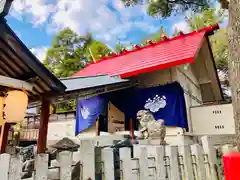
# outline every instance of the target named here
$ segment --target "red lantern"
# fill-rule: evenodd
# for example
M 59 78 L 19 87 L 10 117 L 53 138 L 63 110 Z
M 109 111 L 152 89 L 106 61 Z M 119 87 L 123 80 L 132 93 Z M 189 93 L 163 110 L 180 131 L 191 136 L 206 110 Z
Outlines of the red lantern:
M 240 164 L 240 152 L 233 152 L 228 154 L 227 154 L 223 156 L 224 169 L 225 179 L 226 180 L 239 180 L 240 178 L 239 168 Z

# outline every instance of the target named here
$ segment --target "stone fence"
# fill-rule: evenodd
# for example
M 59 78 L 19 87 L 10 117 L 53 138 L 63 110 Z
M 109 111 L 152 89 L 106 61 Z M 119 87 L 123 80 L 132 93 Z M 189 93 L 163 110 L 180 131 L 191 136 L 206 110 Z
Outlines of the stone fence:
M 117 149 L 108 147 L 99 147 L 94 140 L 80 140 L 80 149 L 76 152 L 65 151 L 59 152 L 58 151 L 55 162 L 49 163 L 49 154 L 40 154 L 36 155 L 32 175 L 26 180 L 45 180 L 49 179 L 72 180 L 154 180 L 216 180 L 220 179 L 219 175 L 221 171 L 217 163 L 216 150 L 211 144 L 211 142 L 207 136 L 201 138 L 202 142 L 201 144 L 186 145 L 180 146 L 172 146 L 168 145 L 164 146 L 156 145 L 133 145 L 133 147 L 125 147 Z M 20 155 L 0 154 L 0 180 L 19 180 L 22 178 L 23 166 Z M 53 168 L 55 173 L 54 178 L 50 177 L 53 170 Z

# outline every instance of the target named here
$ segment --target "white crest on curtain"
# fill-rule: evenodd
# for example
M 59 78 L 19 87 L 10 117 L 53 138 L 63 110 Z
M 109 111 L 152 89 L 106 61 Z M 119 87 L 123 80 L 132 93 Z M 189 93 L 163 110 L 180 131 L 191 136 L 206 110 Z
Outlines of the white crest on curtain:
M 84 107 L 80 109 L 82 117 L 85 119 L 87 119 L 90 113 L 89 112 L 88 108 L 86 107 Z
M 155 96 L 152 100 L 150 97 L 147 101 L 146 99 L 146 102 L 144 106 L 144 108 L 149 110 L 154 113 L 158 111 L 159 111 L 159 109 L 163 108 L 167 105 L 166 98 L 164 95 L 160 97 L 159 95 L 155 95 Z

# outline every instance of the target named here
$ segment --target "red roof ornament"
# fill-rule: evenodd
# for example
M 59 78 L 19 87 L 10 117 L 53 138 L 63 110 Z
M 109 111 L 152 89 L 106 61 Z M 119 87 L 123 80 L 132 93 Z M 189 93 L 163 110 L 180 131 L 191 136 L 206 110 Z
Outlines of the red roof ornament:
M 111 55 L 114 57 L 118 55 L 114 52 L 111 52 Z
M 179 33 L 180 36 L 184 36 L 185 35 L 181 30 Z
M 138 45 L 134 45 L 134 46 L 136 49 L 140 49 L 142 48 Z
M 92 64 L 94 63 L 92 62 L 88 62 L 90 63 L 86 63 L 85 67 L 87 67 L 91 65 Z
M 122 48 L 122 53 L 128 53 L 129 51 L 124 48 Z
M 100 55 L 101 60 L 103 60 L 107 58 L 106 56 Z
M 170 40 L 167 36 L 163 36 L 163 40 L 166 41 Z
M 213 34 L 215 30 L 218 30 L 220 28 L 218 24 L 216 24 L 211 26 L 198 30 L 200 31 L 197 32 L 205 32 L 209 35 Z
M 152 40 L 147 40 L 147 42 L 149 45 L 153 45 L 156 44 L 152 42 Z
M 168 68 L 180 65 L 194 62 L 196 55 L 201 47 L 203 39 L 213 33 L 213 32 L 220 27 L 217 25 L 215 25 L 210 27 L 204 28 L 198 31 L 194 31 L 183 36 L 178 36 L 170 39 L 166 37 L 164 41 L 160 41 L 151 46 L 142 47 L 138 50 L 138 46 L 135 46 L 136 49 L 131 51 L 124 49 L 124 53 L 115 57 L 109 57 L 104 60 L 97 61 L 97 62 L 90 65 L 83 69 L 79 72 L 73 75 L 73 77 L 84 76 L 104 75 L 115 76 L 120 76 L 121 78 L 125 78 L 133 76 L 140 74 L 162 69 Z

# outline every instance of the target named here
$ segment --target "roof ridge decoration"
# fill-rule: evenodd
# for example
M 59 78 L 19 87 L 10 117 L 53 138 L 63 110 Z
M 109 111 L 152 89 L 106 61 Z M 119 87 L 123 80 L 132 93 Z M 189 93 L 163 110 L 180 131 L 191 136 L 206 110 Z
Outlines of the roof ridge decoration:
M 194 35 L 194 34 L 202 32 L 206 32 L 208 36 L 209 35 L 213 34 L 213 30 L 214 31 L 220 28 L 218 24 L 216 24 L 205 28 L 203 28 L 197 31 L 193 31 L 189 33 L 186 33 L 186 34 L 181 31 L 179 31 L 179 35 L 174 37 L 170 38 L 166 36 L 164 36 L 161 40 L 157 42 L 153 42 L 152 40 L 147 40 L 147 44 L 149 44 L 144 46 L 138 45 L 134 45 L 135 49 L 131 50 L 127 50 L 126 48 L 122 48 L 122 50 L 123 52 L 118 54 L 114 52 L 112 52 L 111 56 L 104 56 L 100 55 L 100 57 L 101 59 L 95 62 L 91 62 L 86 64 L 86 67 L 92 65 L 90 64 L 95 64 L 100 63 L 103 61 L 111 59 L 116 57 L 123 56 L 130 53 L 133 53 L 140 50 L 149 48 L 150 47 L 156 46 L 161 44 L 164 43 L 188 36 Z

